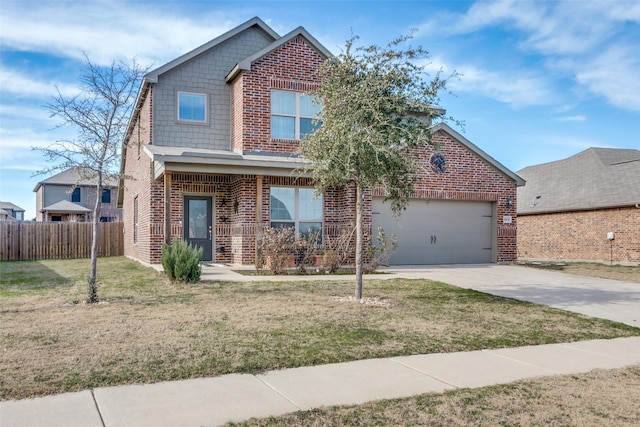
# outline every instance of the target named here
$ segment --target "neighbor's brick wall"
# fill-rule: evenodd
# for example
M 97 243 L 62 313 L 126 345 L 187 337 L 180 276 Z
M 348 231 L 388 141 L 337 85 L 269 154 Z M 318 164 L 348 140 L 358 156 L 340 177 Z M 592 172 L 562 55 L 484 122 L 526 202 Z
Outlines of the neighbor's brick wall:
M 519 219 L 518 238 L 518 257 L 526 259 L 606 262 L 640 264 L 640 209 L 629 207 L 588 211 L 579 211 L 529 215 L 521 215 Z M 615 232 L 615 239 L 612 243 L 607 240 L 607 232 Z

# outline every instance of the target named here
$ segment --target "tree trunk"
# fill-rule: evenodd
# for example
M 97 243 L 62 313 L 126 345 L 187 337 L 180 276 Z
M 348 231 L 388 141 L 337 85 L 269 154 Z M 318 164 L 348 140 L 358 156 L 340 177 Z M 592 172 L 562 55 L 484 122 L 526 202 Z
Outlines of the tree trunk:
M 97 263 L 98 233 L 98 229 L 100 218 L 100 212 L 102 196 L 102 180 L 101 175 L 98 178 L 98 183 L 96 186 L 96 200 L 93 211 L 92 226 L 91 264 L 90 271 L 90 276 L 88 280 L 88 303 L 94 303 L 98 302 L 98 297 L 97 290 L 98 286 L 97 279 Z
M 362 298 L 363 277 L 363 205 L 364 191 L 360 185 L 356 185 L 356 251 L 355 255 L 356 273 L 356 277 L 355 298 L 359 300 Z

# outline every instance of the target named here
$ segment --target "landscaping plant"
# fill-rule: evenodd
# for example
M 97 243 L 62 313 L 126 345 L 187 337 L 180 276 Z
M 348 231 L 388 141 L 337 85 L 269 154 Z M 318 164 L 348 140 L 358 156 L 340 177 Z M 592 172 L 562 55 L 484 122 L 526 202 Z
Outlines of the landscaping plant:
M 171 281 L 190 282 L 196 282 L 200 280 L 201 274 L 201 267 L 200 262 L 202 258 L 203 248 L 197 248 L 189 244 L 182 240 L 178 239 L 173 241 L 170 245 L 167 244 L 163 245 L 161 260 L 164 270 Z

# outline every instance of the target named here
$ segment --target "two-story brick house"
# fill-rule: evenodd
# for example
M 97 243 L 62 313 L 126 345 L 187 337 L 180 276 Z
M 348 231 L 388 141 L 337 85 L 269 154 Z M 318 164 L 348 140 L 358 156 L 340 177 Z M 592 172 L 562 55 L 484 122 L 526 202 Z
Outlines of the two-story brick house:
M 353 225 L 355 216 L 355 197 L 351 189 L 334 189 L 314 199 L 311 179 L 297 172 L 304 161 L 294 154 L 301 138 L 313 130 L 312 119 L 317 109 L 305 93 L 318 86 L 317 67 L 332 54 L 301 26 L 281 37 L 257 17 L 147 74 L 143 80 L 123 145 L 122 172 L 135 179 L 124 181 L 124 190 L 119 193 L 119 204 L 124 207 L 125 237 L 125 255 L 149 263 L 159 263 L 163 243 L 179 237 L 204 248 L 204 260 L 237 264 L 254 264 L 256 233 L 263 226 L 290 226 L 302 234 L 312 229 L 321 229 L 325 235 Z M 382 201 L 383 195 L 372 190 L 366 202 L 365 224 L 398 233 L 400 249 L 391 261 L 397 264 L 408 264 L 514 261 L 516 257 L 516 186 L 525 184 L 521 179 L 445 124 L 434 126 L 434 139 L 438 144 L 437 152 L 432 149 L 416 152 L 424 166 L 416 193 L 400 222 L 395 221 Z

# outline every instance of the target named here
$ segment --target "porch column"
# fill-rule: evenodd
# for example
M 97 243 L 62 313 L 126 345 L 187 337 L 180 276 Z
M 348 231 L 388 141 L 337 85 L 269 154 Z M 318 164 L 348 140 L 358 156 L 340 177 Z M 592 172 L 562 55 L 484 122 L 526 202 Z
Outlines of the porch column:
M 256 175 L 256 195 L 255 218 L 255 241 L 254 245 L 255 249 L 255 253 L 254 262 L 256 262 L 258 258 L 258 238 L 261 234 L 262 212 L 262 202 L 263 180 L 263 175 Z
M 165 198 L 164 202 L 165 212 L 165 222 L 164 239 L 166 244 L 171 244 L 171 193 L 172 171 L 164 171 L 164 194 Z

